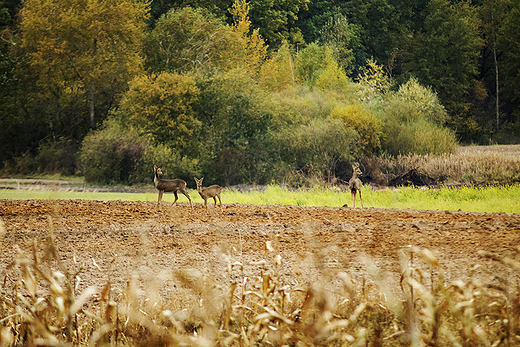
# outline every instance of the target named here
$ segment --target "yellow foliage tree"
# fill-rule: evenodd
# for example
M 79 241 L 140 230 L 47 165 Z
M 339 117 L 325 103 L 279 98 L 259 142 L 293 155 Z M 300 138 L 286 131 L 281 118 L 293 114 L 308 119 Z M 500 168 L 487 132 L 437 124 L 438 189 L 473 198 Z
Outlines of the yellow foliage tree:
M 95 126 L 94 107 L 99 98 L 101 103 L 112 104 L 127 87 L 127 83 L 141 71 L 142 60 L 140 52 L 146 26 L 145 21 L 148 15 L 147 3 L 139 0 L 113 0 L 109 1 L 97 0 L 25 0 L 21 15 L 21 46 L 30 57 L 33 75 L 38 81 L 41 92 L 40 98 L 48 101 L 52 100 L 63 108 L 67 102 L 88 105 L 87 110 L 77 110 L 90 116 L 90 125 Z
M 346 126 L 353 128 L 359 134 L 359 141 L 358 146 L 360 153 L 366 156 L 370 156 L 375 155 L 380 148 L 381 144 L 381 139 L 383 134 L 381 129 L 382 127 L 381 122 L 370 112 L 361 105 L 357 104 L 353 104 L 340 108 L 335 108 L 331 113 L 331 117 L 342 120 Z
M 267 46 L 264 40 L 259 33 L 259 29 L 253 29 L 251 33 L 251 22 L 248 17 L 249 11 L 249 4 L 244 0 L 236 0 L 230 10 L 234 22 L 233 27 L 233 43 L 234 47 L 233 54 L 234 52 L 235 67 L 244 68 L 254 75 L 258 74 L 267 56 Z
M 120 115 L 124 123 L 135 127 L 151 137 L 157 143 L 163 143 L 168 145 L 172 148 L 188 152 L 197 146 L 197 141 L 193 136 L 194 130 L 201 126 L 200 122 L 196 119 L 192 106 L 197 101 L 200 92 L 192 77 L 173 73 L 163 72 L 158 75 L 142 75 L 137 77 L 131 82 L 129 91 L 123 97 L 119 108 L 116 114 Z
M 262 65 L 259 78 L 261 85 L 265 87 L 268 91 L 279 92 L 285 90 L 295 85 L 295 66 L 291 51 L 288 43 L 285 41 L 275 54 Z

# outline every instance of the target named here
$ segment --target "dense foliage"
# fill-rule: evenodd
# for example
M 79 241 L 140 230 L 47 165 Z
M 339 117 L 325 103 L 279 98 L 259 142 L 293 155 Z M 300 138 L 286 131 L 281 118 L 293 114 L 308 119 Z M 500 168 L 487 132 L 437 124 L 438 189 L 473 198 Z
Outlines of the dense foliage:
M 84 174 L 88 181 L 133 183 L 149 180 L 152 164 L 164 164 L 170 177 L 206 176 L 205 182 L 226 184 L 282 182 L 297 185 L 336 177 L 349 178 L 351 161 L 383 155 L 452 153 L 458 143 L 518 142 L 520 130 L 518 56 L 520 37 L 516 17 L 520 10 L 520 3 L 497 0 L 471 3 L 434 0 L 395 3 L 385 0 L 366 2 L 350 0 L 345 2 L 292 0 L 281 3 L 262 0 L 212 1 L 115 0 L 111 1 L 11 0 L 0 3 L 0 168 L 9 173 L 44 171 Z

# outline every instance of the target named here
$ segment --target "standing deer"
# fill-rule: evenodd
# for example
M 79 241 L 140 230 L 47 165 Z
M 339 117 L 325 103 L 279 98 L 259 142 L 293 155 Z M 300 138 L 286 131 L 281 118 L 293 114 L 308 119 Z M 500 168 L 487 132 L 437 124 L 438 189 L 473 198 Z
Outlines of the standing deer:
M 221 200 L 220 196 L 222 189 L 219 185 L 214 185 L 207 187 L 202 188 L 202 182 L 204 178 L 203 177 L 199 180 L 195 177 L 193 178 L 195 179 L 197 186 L 197 190 L 202 198 L 204 199 L 205 206 L 207 211 L 207 201 L 210 197 L 214 199 L 215 207 L 217 202 L 216 197 L 218 197 L 221 210 L 222 208 Z
M 355 207 L 355 205 L 356 193 L 359 192 L 360 202 L 361 200 L 361 206 L 363 207 L 361 192 L 360 188 L 361 190 L 362 183 L 360 179 L 358 177 L 362 175 L 362 172 L 359 167 L 359 163 L 354 164 L 356 165 L 352 165 L 353 171 L 353 175 L 351 179 L 349 181 L 349 188 L 351 192 L 353 207 Z
M 178 191 L 185 195 L 188 199 L 190 203 L 190 207 L 192 207 L 192 203 L 190 197 L 186 191 L 186 185 L 187 185 L 185 181 L 181 179 L 176 179 L 170 180 L 162 179 L 161 180 L 159 176 L 163 174 L 161 168 L 162 170 L 162 166 L 154 166 L 154 182 L 155 188 L 159 191 L 158 200 L 158 206 L 159 206 L 164 192 L 174 192 L 175 199 L 172 205 L 176 203 L 178 199 L 177 191 Z

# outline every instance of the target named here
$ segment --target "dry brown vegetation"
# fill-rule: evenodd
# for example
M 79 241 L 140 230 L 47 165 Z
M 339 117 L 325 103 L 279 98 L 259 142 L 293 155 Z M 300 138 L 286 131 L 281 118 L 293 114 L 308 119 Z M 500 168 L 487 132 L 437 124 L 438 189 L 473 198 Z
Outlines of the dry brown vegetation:
M 72 346 L 76 345 L 165 346 L 400 346 L 511 346 L 520 343 L 519 261 L 520 215 L 431 211 L 231 205 L 204 214 L 202 204 L 196 204 L 194 213 L 186 203 L 158 210 L 154 202 L 38 201 L 4 201 L 0 202 L 0 239 L 5 252 L 1 254 L 0 346 Z
M 434 184 L 456 185 L 461 184 L 479 185 L 508 184 L 520 182 L 520 145 L 498 145 L 494 146 L 473 146 L 459 147 L 456 153 L 443 155 L 401 155 L 395 158 L 373 158 L 365 160 L 364 164 L 371 175 L 375 183 L 386 185 L 395 177 L 416 170 Z

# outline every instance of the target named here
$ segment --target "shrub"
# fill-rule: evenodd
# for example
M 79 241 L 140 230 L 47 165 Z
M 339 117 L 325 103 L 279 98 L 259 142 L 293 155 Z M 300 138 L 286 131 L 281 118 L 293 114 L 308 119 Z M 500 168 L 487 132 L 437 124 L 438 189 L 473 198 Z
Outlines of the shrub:
M 138 162 L 143 158 L 147 144 L 147 140 L 139 135 L 136 130 L 129 130 L 123 129 L 120 125 L 115 122 L 110 122 L 105 129 L 91 133 L 84 140 L 79 152 L 79 161 L 82 172 L 85 177 L 86 182 L 109 183 L 130 183 L 135 179 L 134 174 Z
M 112 119 L 106 125 L 104 129 L 92 133 L 86 137 L 82 144 L 78 157 L 80 166 L 87 182 L 93 182 L 107 184 L 122 183 L 120 184 L 151 183 L 153 179 L 153 165 L 162 165 L 165 176 L 173 176 L 183 178 L 188 182 L 194 175 L 199 175 L 198 161 L 182 157 L 167 145 L 156 145 L 146 137 L 139 134 L 135 129 L 122 127 L 116 120 Z
M 312 121 L 308 124 L 299 125 L 291 128 L 287 128 L 277 134 L 276 139 L 278 143 L 279 155 L 283 162 L 298 171 L 303 171 L 308 174 L 323 178 L 330 182 L 331 179 L 336 176 L 336 170 L 338 163 L 345 161 L 349 161 L 356 157 L 356 146 L 355 144 L 358 140 L 358 134 L 352 129 L 343 125 L 342 121 L 332 118 L 322 120 L 318 119 Z
M 370 112 L 358 104 L 354 104 L 341 108 L 335 108 L 331 114 L 331 117 L 339 119 L 347 126 L 352 128 L 357 132 L 359 139 L 357 145 L 359 148 L 359 153 L 365 156 L 373 156 L 379 151 L 381 144 L 382 131 L 381 128 L 381 122 Z
M 454 132 L 443 126 L 446 118 L 446 113 L 435 94 L 429 89 L 421 86 L 412 78 L 410 81 L 401 86 L 397 92 L 389 94 L 386 99 L 381 112 L 383 120 L 383 131 L 384 135 L 383 150 L 394 156 L 401 154 L 433 154 L 454 153 L 457 143 Z
M 13 159 L 12 161 L 6 162 L 5 171 L 9 174 L 21 174 L 25 175 L 37 173 L 45 173 L 52 174 L 59 173 L 67 176 L 74 175 L 77 169 L 76 165 L 75 154 L 78 145 L 72 141 L 64 139 L 58 139 L 55 141 L 42 143 L 38 148 L 37 153 L 26 152 L 22 155 Z
M 167 179 L 180 178 L 186 181 L 188 186 L 195 187 L 193 180 L 193 176 L 201 176 L 201 171 L 198 159 L 191 159 L 185 156 L 181 156 L 178 151 L 176 151 L 166 145 L 149 143 L 146 147 L 144 156 L 141 161 L 139 161 L 136 167 L 135 175 L 139 182 L 149 183 L 153 183 L 153 165 L 162 165 L 162 170 L 165 178 Z

